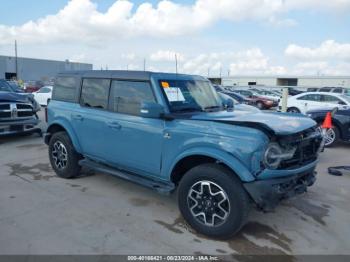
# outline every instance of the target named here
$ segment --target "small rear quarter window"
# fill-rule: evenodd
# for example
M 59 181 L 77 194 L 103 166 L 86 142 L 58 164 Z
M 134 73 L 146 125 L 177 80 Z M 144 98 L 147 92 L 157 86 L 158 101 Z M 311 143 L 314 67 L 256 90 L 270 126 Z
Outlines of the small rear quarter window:
M 54 88 L 53 86 L 52 100 L 56 100 L 68 102 L 77 102 L 78 93 L 78 89 L 77 80 L 75 77 L 57 77 L 55 81 Z

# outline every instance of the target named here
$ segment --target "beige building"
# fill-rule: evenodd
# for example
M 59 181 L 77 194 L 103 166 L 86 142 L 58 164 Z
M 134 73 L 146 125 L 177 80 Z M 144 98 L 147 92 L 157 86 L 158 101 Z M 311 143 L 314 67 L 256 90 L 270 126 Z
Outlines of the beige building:
M 332 87 L 345 87 L 350 88 L 350 76 L 295 76 L 291 77 L 271 76 L 232 76 L 228 77 L 221 77 L 221 84 L 225 86 L 235 86 L 233 85 L 241 86 L 254 85 L 277 86 L 294 86 L 303 88 L 312 87 L 323 87 L 327 86 Z

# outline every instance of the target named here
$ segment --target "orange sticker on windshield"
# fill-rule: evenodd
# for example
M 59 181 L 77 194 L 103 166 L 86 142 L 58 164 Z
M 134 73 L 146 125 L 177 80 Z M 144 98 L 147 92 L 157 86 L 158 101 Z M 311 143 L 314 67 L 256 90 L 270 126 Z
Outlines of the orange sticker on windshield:
M 163 82 L 162 80 L 161 84 L 163 88 L 169 88 L 169 83 L 167 82 Z

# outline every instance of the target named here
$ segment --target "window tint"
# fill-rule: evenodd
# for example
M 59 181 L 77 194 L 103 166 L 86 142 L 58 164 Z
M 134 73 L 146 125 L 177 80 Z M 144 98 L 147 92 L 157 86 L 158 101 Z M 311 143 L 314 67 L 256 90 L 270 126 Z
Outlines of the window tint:
M 146 82 L 141 82 L 121 81 L 113 80 L 112 82 L 110 98 L 110 109 L 115 112 L 128 114 L 135 115 L 140 115 L 140 107 L 142 102 L 155 102 L 155 100 L 151 87 L 150 83 Z
M 317 94 L 307 94 L 309 95 L 305 95 L 298 98 L 298 100 L 302 100 L 311 101 L 320 102 L 321 100 L 321 95 Z
M 55 86 L 54 84 L 52 99 L 57 100 L 69 102 L 75 102 L 77 101 L 78 93 L 78 89 L 77 85 L 76 78 L 72 77 L 58 77 L 55 82 Z
M 107 109 L 108 105 L 109 90 L 110 84 L 110 80 L 108 79 L 83 79 L 81 98 L 80 102 L 83 106 L 96 108 L 103 109 Z

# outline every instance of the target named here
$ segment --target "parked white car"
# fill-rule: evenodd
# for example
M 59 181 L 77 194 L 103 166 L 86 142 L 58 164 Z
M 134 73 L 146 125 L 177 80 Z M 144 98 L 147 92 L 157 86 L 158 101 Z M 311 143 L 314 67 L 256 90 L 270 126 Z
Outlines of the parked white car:
M 33 92 L 33 93 L 35 100 L 41 105 L 47 106 L 48 102 L 51 100 L 52 94 L 52 86 L 43 86 L 43 87 L 38 90 L 39 91 Z
M 350 107 L 350 97 L 345 95 L 339 94 L 319 92 L 308 92 L 297 95 L 288 98 L 287 103 L 287 112 L 297 113 L 301 113 L 305 114 L 307 111 L 316 109 L 325 108 L 335 108 L 335 107 L 339 108 Z M 279 104 L 279 109 L 281 109 L 282 101 Z

